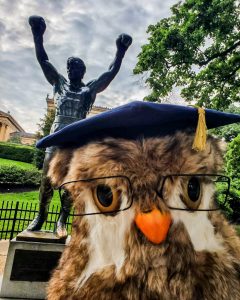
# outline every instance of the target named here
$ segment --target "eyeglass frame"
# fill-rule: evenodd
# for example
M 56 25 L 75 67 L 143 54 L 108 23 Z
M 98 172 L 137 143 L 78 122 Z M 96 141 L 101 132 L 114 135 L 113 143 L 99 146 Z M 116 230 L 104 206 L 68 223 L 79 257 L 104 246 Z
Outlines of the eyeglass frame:
M 162 195 L 165 182 L 166 182 L 167 178 L 171 177 L 175 177 L 179 176 L 186 177 L 215 176 L 219 177 L 219 178 L 223 177 L 228 180 L 226 181 L 221 181 L 223 182 L 227 182 L 228 186 L 228 187 L 225 194 L 225 200 L 223 204 L 224 205 L 226 204 L 227 200 L 230 190 L 231 179 L 228 176 L 219 174 L 167 174 L 169 175 L 160 176 L 161 179 L 163 179 L 160 190 L 158 192 L 157 188 L 155 191 L 158 197 L 162 199 L 166 205 L 170 210 L 190 211 L 194 212 L 195 211 L 201 211 L 199 212 L 208 211 L 217 211 L 221 209 L 222 208 L 204 209 L 181 208 L 172 207 L 167 204 Z M 97 215 L 101 214 L 106 215 L 110 215 L 123 211 L 127 210 L 132 206 L 133 202 L 133 191 L 131 182 L 129 178 L 125 175 L 116 175 L 112 176 L 109 176 L 97 177 L 85 179 L 75 180 L 62 183 L 59 187 L 57 187 L 59 194 L 60 199 L 62 208 L 65 212 L 67 212 L 64 208 L 61 193 L 62 190 L 64 185 L 71 183 L 80 182 L 89 182 L 101 179 L 123 178 L 127 180 L 129 184 L 130 192 L 129 194 L 131 199 L 129 206 L 123 209 L 120 209 L 109 212 L 101 212 L 85 213 L 77 214 L 73 213 L 68 213 L 69 216 L 82 216 Z
M 172 177 L 182 176 L 183 177 L 196 177 L 205 176 L 203 177 L 212 176 L 219 177 L 219 178 L 223 177 L 228 180 L 226 181 L 221 181 L 223 182 L 227 182 L 228 186 L 225 193 L 225 200 L 223 204 L 224 205 L 226 204 L 227 200 L 230 190 L 231 179 L 228 176 L 219 174 L 215 174 L 209 173 L 211 174 L 171 174 L 163 176 L 163 180 L 160 191 L 158 192 L 157 190 L 157 195 L 162 199 L 163 199 L 168 208 L 173 210 L 188 211 L 204 211 L 217 211 L 222 209 L 220 207 L 216 208 L 208 209 L 202 209 L 184 208 L 178 208 L 169 206 L 165 201 L 162 194 L 163 194 L 163 190 L 165 182 L 166 182 L 167 178 Z
M 66 184 L 78 182 L 90 182 L 95 180 L 104 179 L 120 178 L 124 178 L 128 181 L 130 189 L 130 193 L 131 197 L 130 205 L 123 209 L 120 209 L 109 212 L 102 212 L 84 213 L 78 214 L 72 213 L 74 214 L 69 213 L 69 216 L 79 216 L 98 215 L 100 214 L 109 215 L 117 213 L 128 209 L 132 206 L 133 200 L 132 185 L 130 180 L 127 176 L 123 175 L 115 175 L 113 176 L 109 176 L 99 177 L 84 179 L 77 180 L 66 182 L 62 184 L 57 188 L 59 193 L 60 201 L 61 201 L 62 209 L 64 210 L 62 203 L 63 203 L 61 196 L 61 191 L 62 187 Z

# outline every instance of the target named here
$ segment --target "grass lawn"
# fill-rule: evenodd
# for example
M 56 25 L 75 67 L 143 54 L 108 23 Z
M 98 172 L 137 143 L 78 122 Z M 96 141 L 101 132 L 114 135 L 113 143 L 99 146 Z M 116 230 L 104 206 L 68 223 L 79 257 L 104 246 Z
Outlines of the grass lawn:
M 38 203 L 38 198 L 39 192 L 37 191 L 33 191 L 29 192 L 13 193 L 4 193 L 0 194 L 0 202 L 3 201 L 12 201 L 27 202 Z M 54 191 L 54 195 L 52 200 L 51 203 L 58 204 L 60 204 L 59 195 L 58 196 L 58 191 Z
M 0 165 L 3 166 L 16 166 L 16 167 L 28 170 L 37 170 L 37 168 L 32 164 L 18 161 L 6 159 L 0 158 Z

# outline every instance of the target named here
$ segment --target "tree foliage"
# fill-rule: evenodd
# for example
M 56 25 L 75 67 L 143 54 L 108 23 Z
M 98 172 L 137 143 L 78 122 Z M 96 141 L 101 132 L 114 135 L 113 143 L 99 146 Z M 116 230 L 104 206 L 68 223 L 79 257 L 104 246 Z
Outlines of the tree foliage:
M 240 101 L 240 96 L 239 92 L 240 82 L 240 10 L 239 5 L 237 0 L 186 0 L 175 5 L 171 8 L 172 16 L 161 20 L 155 25 L 150 25 L 147 31 L 149 34 L 148 43 L 142 46 L 138 62 L 134 70 L 134 74 L 140 74 L 146 72 L 148 76 L 146 80 L 153 92 L 145 99 L 151 101 L 160 101 L 160 97 L 165 97 L 176 85 L 182 88 L 181 94 L 188 102 L 192 101 L 202 106 L 219 109 L 226 109 L 231 103 Z
M 239 123 L 235 123 L 233 124 L 227 125 L 216 128 L 210 130 L 210 133 L 215 135 L 221 138 L 225 138 L 223 139 L 227 142 L 231 142 L 234 138 L 236 138 L 240 132 L 240 125 Z M 240 114 L 240 107 L 237 107 L 233 105 L 231 105 L 227 110 L 226 108 L 226 112 Z
M 39 128 L 37 134 L 37 138 L 38 140 L 45 136 L 47 136 L 50 132 L 51 127 L 54 120 L 55 114 L 55 110 L 51 110 L 44 115 L 44 118 L 40 119 L 40 123 L 38 125 Z M 34 165 L 39 169 L 42 169 L 45 155 L 45 149 L 37 149 L 36 147 L 33 160 Z
M 49 135 L 52 124 L 54 120 L 55 114 L 55 110 L 50 110 L 50 111 L 45 113 L 44 118 L 40 119 L 40 123 L 38 125 L 38 130 L 37 135 L 38 139 L 39 139 L 45 136 Z

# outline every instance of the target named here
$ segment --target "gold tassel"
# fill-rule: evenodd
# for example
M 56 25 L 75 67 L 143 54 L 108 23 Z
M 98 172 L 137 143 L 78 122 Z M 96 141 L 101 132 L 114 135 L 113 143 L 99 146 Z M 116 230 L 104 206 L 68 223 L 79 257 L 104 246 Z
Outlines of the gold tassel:
M 201 151 L 205 150 L 206 146 L 207 132 L 206 120 L 205 116 L 205 112 L 204 108 L 198 107 L 198 122 L 194 140 L 192 147 L 192 149 L 196 150 L 197 151 Z

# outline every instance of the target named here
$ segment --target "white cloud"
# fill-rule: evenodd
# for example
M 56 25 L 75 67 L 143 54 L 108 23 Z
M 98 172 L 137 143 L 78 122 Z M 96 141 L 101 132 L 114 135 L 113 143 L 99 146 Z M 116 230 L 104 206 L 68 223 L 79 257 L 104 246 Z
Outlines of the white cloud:
M 45 100 L 47 93 L 51 93 L 51 87 L 45 79 L 35 57 L 31 31 L 28 22 L 28 16 L 33 15 L 41 15 L 46 19 L 47 29 L 44 36 L 44 44 L 50 60 L 61 74 L 66 75 L 66 61 L 69 56 L 79 56 L 86 62 L 87 70 L 84 80 L 86 82 L 99 76 L 106 71 L 114 57 L 116 49 L 115 42 L 118 35 L 123 32 L 130 34 L 133 38 L 133 43 L 126 54 L 119 73 L 107 89 L 97 96 L 95 104 L 101 106 L 113 107 L 137 99 L 141 100 L 149 91 L 138 76 L 132 76 L 132 71 L 137 61 L 137 57 L 142 45 L 147 39 L 146 30 L 148 26 L 169 15 L 171 6 L 177 2 L 173 0 L 166 1 L 152 0 L 115 0 L 109 1 L 97 0 L 44 0 L 40 1 L 34 0 L 0 0 L 0 63 L 1 75 L 0 87 L 1 91 L 0 100 L 0 110 L 9 111 L 25 130 L 33 133 L 37 128 L 37 124 L 43 115 L 46 108 Z

